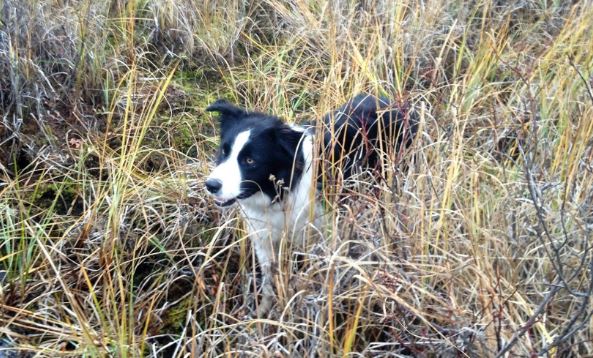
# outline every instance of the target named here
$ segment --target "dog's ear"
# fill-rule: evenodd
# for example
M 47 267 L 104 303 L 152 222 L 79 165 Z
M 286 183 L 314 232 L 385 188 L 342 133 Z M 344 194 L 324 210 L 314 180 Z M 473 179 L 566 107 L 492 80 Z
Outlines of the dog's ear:
M 244 109 L 237 106 L 223 99 L 219 99 L 205 108 L 206 111 L 211 112 L 216 112 L 220 113 L 220 117 L 221 121 L 228 119 L 237 119 L 245 115 L 247 113 Z
M 270 129 L 269 133 L 274 139 L 280 148 L 290 155 L 294 156 L 302 140 L 303 132 L 295 130 L 286 125 L 282 125 L 282 127 L 276 130 Z

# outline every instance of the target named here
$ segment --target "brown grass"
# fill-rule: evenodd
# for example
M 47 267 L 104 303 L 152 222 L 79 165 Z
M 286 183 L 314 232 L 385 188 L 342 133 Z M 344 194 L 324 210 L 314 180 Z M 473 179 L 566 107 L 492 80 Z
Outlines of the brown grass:
M 0 41 L 0 177 L 0 357 L 25 356 L 394 356 L 593 356 L 591 312 L 593 204 L 593 82 L 593 3 L 589 1 L 374 1 L 209 1 L 201 2 L 160 0 L 96 2 L 92 1 L 3 0 L 1 4 Z M 201 187 L 217 140 L 215 120 L 202 110 L 218 96 L 298 122 L 321 116 L 361 90 L 412 103 L 421 118 L 421 132 L 409 151 L 383 167 L 382 178 L 364 173 L 351 183 L 326 190 L 336 193 L 351 192 L 347 201 L 341 195 L 327 196 L 328 224 L 302 253 L 303 263 L 286 254 L 276 282 L 279 300 L 275 313 L 265 319 L 252 319 L 259 270 L 237 213 L 216 209 Z

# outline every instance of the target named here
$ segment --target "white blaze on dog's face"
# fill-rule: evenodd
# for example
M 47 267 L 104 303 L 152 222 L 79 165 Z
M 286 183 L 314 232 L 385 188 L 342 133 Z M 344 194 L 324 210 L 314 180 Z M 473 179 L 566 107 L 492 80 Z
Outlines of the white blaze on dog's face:
M 241 184 L 243 181 L 239 159 L 239 155 L 249 140 L 251 130 L 247 130 L 240 133 L 235 137 L 234 141 L 230 147 L 224 146 L 221 149 L 220 158 L 217 165 L 209 176 L 206 182 L 217 181 L 221 183 L 221 187 L 216 191 L 212 192 L 217 202 L 224 204 L 237 198 L 241 193 Z

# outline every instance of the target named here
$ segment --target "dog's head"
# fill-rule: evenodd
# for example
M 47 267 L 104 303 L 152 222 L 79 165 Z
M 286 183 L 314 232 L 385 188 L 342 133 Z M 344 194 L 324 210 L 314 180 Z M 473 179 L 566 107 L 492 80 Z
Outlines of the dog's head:
M 298 147 L 304 132 L 291 128 L 276 117 L 256 112 L 247 111 L 224 100 L 218 100 L 206 108 L 207 111 L 220 113 L 220 143 L 215 162 L 215 167 L 205 182 L 206 188 L 214 197 L 219 206 L 228 206 L 239 200 L 247 199 L 257 193 L 263 193 L 272 201 L 282 195 L 283 188 L 288 188 L 299 179 L 303 164 L 303 156 Z

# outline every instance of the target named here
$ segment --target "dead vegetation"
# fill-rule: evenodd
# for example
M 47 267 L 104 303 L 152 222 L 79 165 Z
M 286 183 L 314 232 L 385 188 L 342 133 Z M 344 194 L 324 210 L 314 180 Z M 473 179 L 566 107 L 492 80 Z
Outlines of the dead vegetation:
M 593 201 L 593 52 L 592 1 L 283 1 L 174 1 L 4 0 L 1 4 L 0 39 L 0 265 L 0 356 L 309 356 L 592 356 Z M 361 90 L 412 103 L 421 118 L 420 134 L 410 151 L 383 166 L 381 173 L 365 174 L 346 186 L 327 188 L 328 193 L 351 193 L 327 197 L 329 224 L 305 252 L 284 257 L 276 280 L 280 304 L 269 319 L 249 318 L 256 303 L 257 269 L 238 215 L 216 209 L 202 188 L 216 140 L 216 122 L 202 109 L 219 96 L 296 121 L 316 119 Z

